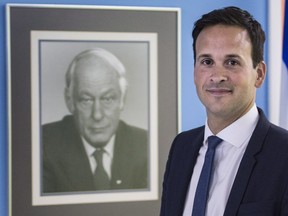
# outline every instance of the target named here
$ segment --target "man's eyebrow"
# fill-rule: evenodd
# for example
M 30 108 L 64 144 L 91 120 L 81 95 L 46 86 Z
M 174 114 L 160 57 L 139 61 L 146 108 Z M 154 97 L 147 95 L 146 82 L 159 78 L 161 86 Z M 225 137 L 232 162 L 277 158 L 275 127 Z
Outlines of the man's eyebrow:
M 212 55 L 210 54 L 199 54 L 201 55 L 197 56 L 196 60 L 198 60 L 198 61 L 203 58 L 212 58 Z M 233 58 L 242 59 L 242 57 L 240 55 L 236 54 L 229 54 L 224 57 L 226 58 Z
M 201 54 L 197 57 L 197 61 L 198 60 L 202 58 L 209 58 L 213 57 L 209 54 Z
M 230 54 L 225 56 L 227 58 L 240 58 L 242 57 L 237 54 Z

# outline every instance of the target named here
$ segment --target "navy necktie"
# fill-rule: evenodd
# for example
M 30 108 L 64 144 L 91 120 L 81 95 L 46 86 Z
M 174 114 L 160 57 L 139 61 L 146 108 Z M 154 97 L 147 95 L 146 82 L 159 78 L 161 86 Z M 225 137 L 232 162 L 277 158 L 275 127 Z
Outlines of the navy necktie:
M 206 205 L 209 192 L 209 188 L 211 176 L 211 174 L 215 152 L 216 147 L 222 142 L 222 139 L 221 139 L 216 136 L 212 136 L 208 137 L 208 149 L 205 156 L 205 159 L 199 179 L 195 195 L 192 216 L 205 216 Z
M 110 183 L 108 175 L 105 170 L 103 164 L 103 153 L 106 152 L 102 149 L 96 149 L 96 150 L 93 154 L 93 155 L 96 161 L 97 165 L 97 166 L 94 173 L 94 185 L 96 190 L 105 190 L 110 189 Z

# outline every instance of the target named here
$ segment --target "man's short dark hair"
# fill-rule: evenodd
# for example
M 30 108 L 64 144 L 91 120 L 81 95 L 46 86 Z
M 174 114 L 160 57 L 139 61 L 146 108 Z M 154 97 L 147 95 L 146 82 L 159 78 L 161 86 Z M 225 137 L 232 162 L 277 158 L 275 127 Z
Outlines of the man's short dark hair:
M 193 40 L 194 63 L 196 59 L 196 42 L 199 35 L 202 30 L 207 27 L 214 26 L 220 24 L 230 26 L 237 26 L 247 30 L 251 41 L 252 49 L 252 53 L 251 53 L 253 64 L 254 69 L 259 62 L 263 61 L 264 46 L 265 38 L 265 34 L 262 28 L 260 23 L 256 20 L 254 18 L 250 13 L 237 7 L 231 6 L 232 7 L 227 7 L 220 9 L 214 10 L 208 13 L 203 15 L 200 19 L 195 22 L 192 34 Z

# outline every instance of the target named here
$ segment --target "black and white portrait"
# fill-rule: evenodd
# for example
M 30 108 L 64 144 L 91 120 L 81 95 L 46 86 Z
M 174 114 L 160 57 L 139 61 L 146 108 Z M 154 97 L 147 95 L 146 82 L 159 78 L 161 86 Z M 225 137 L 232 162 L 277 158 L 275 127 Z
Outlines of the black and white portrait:
M 39 122 L 41 130 L 40 141 L 40 192 L 41 196 L 82 193 L 105 193 L 137 191 L 149 191 L 153 182 L 151 176 L 151 158 L 154 152 L 151 156 L 151 134 L 156 133 L 151 130 L 151 115 L 155 101 L 151 100 L 156 92 L 150 84 L 154 82 L 151 78 L 151 45 L 148 41 L 86 40 L 46 40 L 39 40 L 39 116 Z

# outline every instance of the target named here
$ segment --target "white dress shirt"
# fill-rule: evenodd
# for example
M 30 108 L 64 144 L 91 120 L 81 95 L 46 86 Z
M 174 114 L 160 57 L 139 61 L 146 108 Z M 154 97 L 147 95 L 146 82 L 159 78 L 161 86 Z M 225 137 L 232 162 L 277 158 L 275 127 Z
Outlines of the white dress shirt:
M 225 209 L 228 198 L 237 172 L 242 158 L 259 118 L 258 110 L 257 110 L 256 104 L 243 116 L 215 135 L 224 140 L 218 146 L 216 150 L 213 166 L 213 176 L 211 179 L 210 187 L 206 210 L 206 216 L 220 216 L 224 214 Z M 199 178 L 204 162 L 205 155 L 207 148 L 207 138 L 213 134 L 209 128 L 206 120 L 203 144 L 200 150 L 194 169 L 186 199 L 183 216 L 191 216 L 193 207 L 194 197 Z
M 115 138 L 115 136 L 113 136 L 105 147 L 103 148 L 105 152 L 103 154 L 103 164 L 104 168 L 108 175 L 111 180 L 111 170 L 113 157 Z M 91 171 L 93 173 L 95 172 L 97 165 L 96 161 L 93 155 L 94 151 L 95 153 L 96 148 L 91 145 L 82 137 L 82 142 L 83 142 L 86 153 L 89 160 Z

